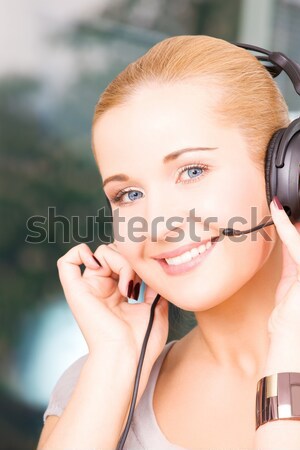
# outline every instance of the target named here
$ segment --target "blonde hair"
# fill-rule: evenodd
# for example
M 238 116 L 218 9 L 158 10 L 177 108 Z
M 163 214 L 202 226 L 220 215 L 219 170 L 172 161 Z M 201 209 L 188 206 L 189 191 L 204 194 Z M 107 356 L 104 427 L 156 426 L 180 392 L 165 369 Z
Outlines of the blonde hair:
M 129 64 L 106 88 L 101 95 L 96 105 L 93 120 L 93 125 L 108 110 L 126 103 L 142 85 L 152 81 L 163 83 L 170 83 L 184 80 L 201 79 L 209 85 L 221 87 L 222 99 L 213 110 L 221 125 L 238 127 L 243 133 L 247 141 L 252 159 L 259 167 L 263 167 L 266 148 L 271 136 L 275 131 L 288 125 L 290 121 L 286 102 L 272 77 L 259 61 L 248 51 L 221 39 L 203 35 L 184 35 L 167 38 L 156 44 L 135 61 Z

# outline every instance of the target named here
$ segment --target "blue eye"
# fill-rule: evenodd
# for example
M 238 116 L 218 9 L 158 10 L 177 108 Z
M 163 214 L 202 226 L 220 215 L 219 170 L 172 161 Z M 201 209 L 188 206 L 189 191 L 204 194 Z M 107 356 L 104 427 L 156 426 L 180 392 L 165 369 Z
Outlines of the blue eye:
M 191 169 L 187 169 L 187 172 L 191 178 L 196 177 L 198 175 L 199 175 L 199 171 L 203 172 L 202 171 L 202 169 L 196 168 L 195 167 Z M 197 173 L 198 170 L 198 174 Z
M 137 194 L 142 194 L 140 191 L 131 189 L 123 189 L 118 192 L 118 194 L 112 199 L 112 203 L 131 203 L 135 200 L 142 197 L 137 196 L 139 195 Z M 127 193 L 129 200 L 129 202 L 122 200 L 121 200 Z
M 129 199 L 132 200 L 136 200 L 134 199 L 141 198 L 137 196 L 139 195 L 136 195 L 137 193 L 140 194 L 142 193 L 139 191 L 132 190 L 127 192 L 128 196 Z
M 199 164 L 195 164 L 193 165 L 185 166 L 179 170 L 179 174 L 187 173 L 188 175 L 187 182 L 189 182 L 189 180 L 194 181 L 194 179 L 198 179 L 201 175 L 201 178 L 205 172 L 208 171 L 208 167 L 205 165 Z

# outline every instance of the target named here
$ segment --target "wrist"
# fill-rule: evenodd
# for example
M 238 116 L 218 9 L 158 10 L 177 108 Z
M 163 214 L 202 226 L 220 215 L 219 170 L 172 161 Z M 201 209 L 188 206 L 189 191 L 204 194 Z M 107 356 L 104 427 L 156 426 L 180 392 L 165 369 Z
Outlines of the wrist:
M 135 356 L 130 352 L 117 348 L 108 348 L 103 349 L 97 349 L 97 351 L 90 351 L 88 355 L 88 365 L 98 366 L 101 368 L 105 367 L 118 368 L 122 367 L 122 373 L 131 374 L 132 372 L 135 373 L 137 366 L 137 361 Z

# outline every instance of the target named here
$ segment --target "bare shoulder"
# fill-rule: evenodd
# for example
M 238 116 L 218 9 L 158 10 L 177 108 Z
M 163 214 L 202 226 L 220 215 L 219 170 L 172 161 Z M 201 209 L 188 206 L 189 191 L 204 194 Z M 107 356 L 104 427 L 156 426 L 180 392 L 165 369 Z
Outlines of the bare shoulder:
M 195 329 L 193 329 L 174 344 L 168 352 L 163 362 L 161 369 L 161 374 L 168 372 L 174 371 L 179 365 L 183 363 L 183 360 L 189 358 L 189 351 L 193 337 L 195 333 Z
M 44 444 L 50 435 L 53 431 L 60 417 L 55 415 L 51 415 L 46 418 L 39 440 L 37 448 L 37 450 L 42 450 Z
M 164 358 L 158 374 L 158 377 L 156 383 L 156 393 L 161 390 L 165 389 L 165 384 L 172 382 L 177 382 L 177 378 L 179 371 L 182 366 L 186 367 L 186 363 L 189 359 L 189 351 L 192 334 L 193 329 L 189 333 L 179 340 L 174 343 L 168 351 Z

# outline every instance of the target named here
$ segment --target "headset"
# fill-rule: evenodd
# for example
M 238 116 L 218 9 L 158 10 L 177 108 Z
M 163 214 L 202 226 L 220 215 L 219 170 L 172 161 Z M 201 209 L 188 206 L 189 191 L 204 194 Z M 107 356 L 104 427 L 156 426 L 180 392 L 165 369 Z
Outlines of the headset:
M 268 204 L 269 206 L 273 197 L 277 196 L 289 217 L 292 222 L 300 221 L 300 199 L 299 188 L 300 166 L 300 116 L 289 124 L 288 127 L 279 129 L 272 135 L 267 148 L 265 156 L 265 171 L 266 193 Z M 300 65 L 280 52 L 274 52 L 258 47 L 251 45 L 239 43 L 233 43 L 238 47 L 259 53 L 256 57 L 264 66 L 273 78 L 277 77 L 283 70 L 290 79 L 298 95 L 300 95 Z M 149 322 L 143 343 L 137 369 L 134 386 L 131 404 L 126 425 L 118 443 L 117 450 L 122 450 L 130 427 L 135 407 L 141 371 L 146 349 L 154 318 L 154 311 L 161 295 L 157 294 L 151 306 Z M 274 224 L 273 220 L 245 231 L 235 230 L 228 228 L 221 231 L 226 236 L 245 234 L 256 230 L 260 228 Z

